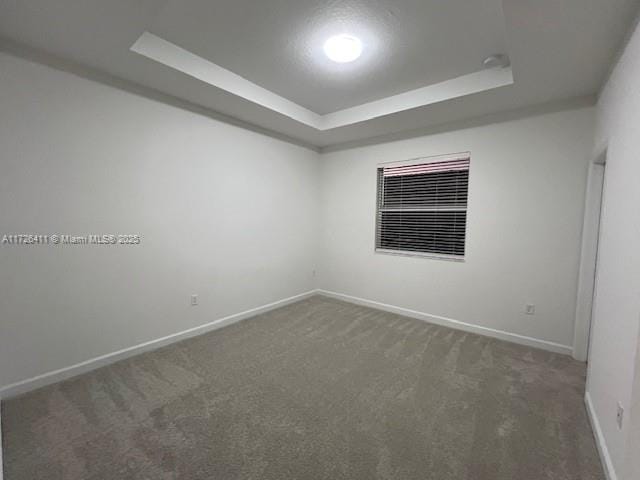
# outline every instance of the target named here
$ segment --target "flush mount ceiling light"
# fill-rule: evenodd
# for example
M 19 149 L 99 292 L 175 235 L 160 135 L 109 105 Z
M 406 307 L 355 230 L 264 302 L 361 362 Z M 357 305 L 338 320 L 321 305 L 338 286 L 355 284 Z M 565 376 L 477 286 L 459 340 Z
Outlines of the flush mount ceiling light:
M 354 61 L 360 57 L 363 48 L 360 40 L 353 36 L 346 34 L 340 34 L 329 38 L 324 45 L 324 51 L 328 58 L 333 61 L 339 63 L 346 63 Z

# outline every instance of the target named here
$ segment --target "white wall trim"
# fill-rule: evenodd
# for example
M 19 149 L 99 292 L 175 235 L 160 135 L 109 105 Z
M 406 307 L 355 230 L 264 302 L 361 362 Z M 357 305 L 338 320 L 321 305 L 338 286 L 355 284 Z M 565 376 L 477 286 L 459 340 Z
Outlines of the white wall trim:
M 329 297 L 338 299 L 352 303 L 390 312 L 425 321 L 431 323 L 455 329 L 495 338 L 522 345 L 538 348 L 557 353 L 569 355 L 572 355 L 572 347 L 570 346 L 526 336 L 516 334 L 504 331 L 467 323 L 442 316 L 434 315 L 384 303 L 352 296 L 335 292 L 319 289 L 316 293 Z
M 411 109 L 514 84 L 512 68 L 508 66 L 484 69 L 440 82 L 323 115 L 314 112 L 248 80 L 216 64 L 150 32 L 145 31 L 132 46 L 130 50 L 187 75 L 243 98 L 251 102 L 288 117 L 318 131 L 325 131 Z
M 597 254 L 599 241 L 599 231 L 603 194 L 604 177 L 605 173 L 604 161 L 605 153 L 595 162 L 590 165 L 589 170 L 583 223 L 582 238 L 574 328 L 573 355 L 575 359 L 583 362 L 587 360 L 596 279 Z
M 206 333 L 257 315 L 304 299 L 316 294 L 315 289 L 271 303 L 218 319 L 202 325 L 160 338 L 87 360 L 71 366 L 52 371 L 27 379 L 0 388 L 0 399 L 8 398 L 25 393 L 32 390 L 73 377 L 139 354 L 156 349 L 193 337 Z
M 596 444 L 607 480 L 618 480 L 605 440 L 604 436 L 601 429 L 600 424 L 591 400 L 589 392 L 585 392 L 585 403 L 588 416 L 591 424 L 595 439 Z
M 77 76 L 83 79 L 109 86 L 116 89 L 202 115 L 218 121 L 292 144 L 316 152 L 320 152 L 320 147 L 313 144 L 264 127 L 259 126 L 201 105 L 159 91 L 152 88 L 111 75 L 99 70 L 28 46 L 5 38 L 0 38 L 0 51 L 21 59 L 36 63 Z

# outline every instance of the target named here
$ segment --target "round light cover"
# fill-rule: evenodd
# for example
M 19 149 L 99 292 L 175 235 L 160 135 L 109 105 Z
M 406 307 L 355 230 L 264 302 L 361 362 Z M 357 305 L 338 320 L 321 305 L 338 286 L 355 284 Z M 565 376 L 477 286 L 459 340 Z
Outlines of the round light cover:
M 324 45 L 324 51 L 328 58 L 335 62 L 342 63 L 346 63 L 354 61 L 359 58 L 362 52 L 362 42 L 357 38 L 347 34 L 340 34 L 329 38 Z

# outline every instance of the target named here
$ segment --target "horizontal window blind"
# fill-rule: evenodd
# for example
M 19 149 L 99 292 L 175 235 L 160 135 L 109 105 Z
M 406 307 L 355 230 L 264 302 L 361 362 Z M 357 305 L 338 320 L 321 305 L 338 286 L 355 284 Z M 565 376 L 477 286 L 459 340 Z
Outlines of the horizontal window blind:
M 465 252 L 465 242 L 470 158 L 467 156 L 458 158 L 432 162 L 407 165 L 382 167 L 378 169 L 378 198 L 376 240 L 376 249 L 384 251 L 391 251 L 418 254 L 429 254 L 462 257 Z

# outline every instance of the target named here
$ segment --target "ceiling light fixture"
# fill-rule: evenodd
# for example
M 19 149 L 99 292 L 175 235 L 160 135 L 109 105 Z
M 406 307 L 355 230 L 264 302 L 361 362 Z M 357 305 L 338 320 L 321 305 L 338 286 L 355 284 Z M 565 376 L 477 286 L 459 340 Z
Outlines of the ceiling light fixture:
M 337 63 L 346 63 L 354 61 L 360 57 L 363 49 L 361 41 L 357 38 L 353 36 L 345 34 L 340 34 L 329 38 L 324 45 L 324 51 L 328 58 Z

